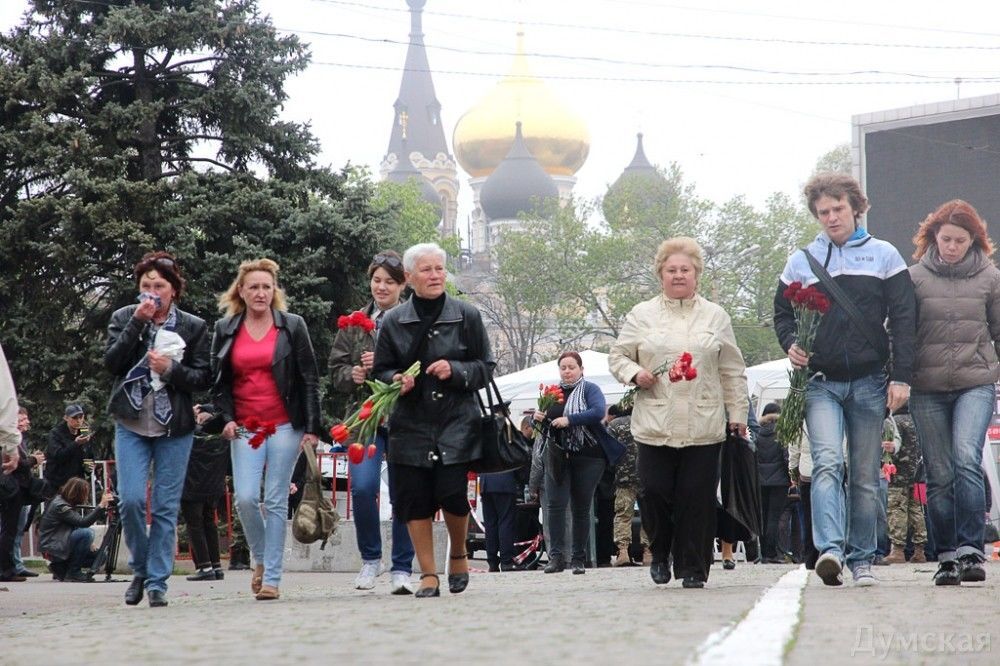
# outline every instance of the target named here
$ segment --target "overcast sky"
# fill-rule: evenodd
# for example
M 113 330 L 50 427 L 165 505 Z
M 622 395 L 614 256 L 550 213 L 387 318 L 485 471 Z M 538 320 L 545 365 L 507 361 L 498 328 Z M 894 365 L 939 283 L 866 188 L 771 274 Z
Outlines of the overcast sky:
M 518 20 L 523 20 L 533 69 L 585 119 L 591 134 L 590 156 L 578 175 L 577 195 L 593 198 L 615 179 L 633 155 L 635 131 L 644 131 L 647 155 L 655 164 L 678 162 L 699 193 L 718 202 L 742 194 L 757 204 L 777 190 L 795 195 L 820 155 L 850 138 L 852 114 L 1000 92 L 1000 9 L 993 2 L 887 2 L 846 0 L 830 3 L 692 0 L 659 3 L 652 0 L 428 0 L 423 26 L 448 140 L 459 116 L 478 101 L 509 68 Z M 386 150 L 410 23 L 405 0 L 260 0 L 260 6 L 279 29 L 297 32 L 311 46 L 313 65 L 288 84 L 287 118 L 310 122 L 323 147 L 322 161 L 338 167 L 349 161 L 377 167 Z M 11 27 L 27 1 L 0 1 L 0 26 Z M 472 203 L 463 173 L 459 224 L 463 227 Z

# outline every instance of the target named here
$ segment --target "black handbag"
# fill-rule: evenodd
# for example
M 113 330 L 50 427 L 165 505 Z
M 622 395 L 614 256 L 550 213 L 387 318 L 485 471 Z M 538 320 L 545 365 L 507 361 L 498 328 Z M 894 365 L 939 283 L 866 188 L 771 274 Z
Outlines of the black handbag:
M 496 473 L 520 469 L 531 463 L 532 450 L 531 445 L 510 418 L 508 405 L 504 403 L 495 381 L 491 378 L 485 390 L 487 398 L 485 403 L 478 391 L 477 396 L 482 412 L 480 430 L 481 457 L 470 462 L 469 470 L 479 473 Z M 497 399 L 494 403 L 494 392 Z

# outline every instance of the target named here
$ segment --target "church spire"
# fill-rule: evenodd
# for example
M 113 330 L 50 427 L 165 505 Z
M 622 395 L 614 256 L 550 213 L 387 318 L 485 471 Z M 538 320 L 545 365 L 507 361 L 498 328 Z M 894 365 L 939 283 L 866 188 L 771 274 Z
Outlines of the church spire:
M 411 23 L 408 48 L 398 96 L 394 104 L 394 119 L 387 154 L 402 155 L 401 142 L 405 135 L 409 151 L 418 152 L 427 160 L 434 161 L 440 152 L 450 158 L 441 119 L 441 104 L 437 100 L 426 51 L 422 26 L 422 12 L 427 0 L 406 0 L 410 9 Z

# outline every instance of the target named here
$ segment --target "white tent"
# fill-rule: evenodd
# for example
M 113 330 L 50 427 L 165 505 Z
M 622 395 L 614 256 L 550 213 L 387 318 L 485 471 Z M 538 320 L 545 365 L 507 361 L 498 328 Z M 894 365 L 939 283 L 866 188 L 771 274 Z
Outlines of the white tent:
M 519 416 L 527 410 L 534 409 L 537 404 L 540 383 L 547 385 L 559 383 L 559 373 L 556 359 L 528 368 L 495 379 L 504 400 L 511 402 L 511 413 L 516 423 Z M 616 402 L 629 388 L 621 384 L 612 376 L 608 368 L 608 354 L 587 350 L 580 352 L 583 362 L 584 378 L 600 387 L 608 404 Z
M 787 357 L 746 368 L 746 373 L 749 393 L 756 407 L 756 415 L 760 416 L 765 405 L 769 403 L 784 400 L 789 390 L 789 372 L 791 368 L 791 364 Z

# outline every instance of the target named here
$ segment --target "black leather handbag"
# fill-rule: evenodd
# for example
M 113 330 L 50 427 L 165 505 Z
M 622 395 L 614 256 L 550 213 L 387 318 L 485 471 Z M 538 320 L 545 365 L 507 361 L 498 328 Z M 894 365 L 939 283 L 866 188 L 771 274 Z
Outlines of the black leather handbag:
M 478 391 L 477 396 L 482 412 L 480 430 L 480 435 L 482 456 L 470 463 L 470 470 L 479 473 L 495 473 L 516 470 L 530 464 L 532 452 L 531 445 L 510 418 L 509 405 L 504 403 L 495 381 L 491 378 L 485 390 L 487 398 L 485 403 Z

